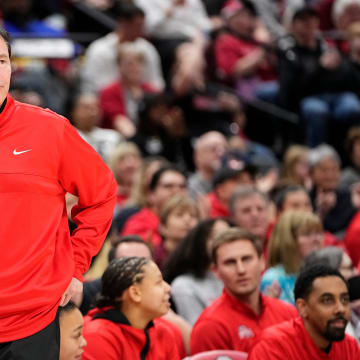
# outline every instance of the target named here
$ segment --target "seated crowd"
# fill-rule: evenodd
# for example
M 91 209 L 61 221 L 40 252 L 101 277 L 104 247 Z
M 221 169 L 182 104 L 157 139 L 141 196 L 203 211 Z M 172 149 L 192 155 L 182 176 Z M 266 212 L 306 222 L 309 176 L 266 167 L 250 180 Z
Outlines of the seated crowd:
M 77 37 L 75 47 L 81 56 L 70 59 L 24 59 L 15 46 L 13 77 L 10 92 L 15 99 L 54 110 L 66 116 L 78 131 L 80 136 L 94 148 L 113 172 L 118 188 L 117 199 L 112 226 L 103 246 L 85 277 L 83 294 L 58 311 L 61 336 L 60 360 L 124 359 L 175 360 L 213 350 L 234 350 L 253 360 L 360 359 L 360 0 L 93 0 L 44 2 L 42 9 L 39 0 L 0 1 L 0 20 L 15 41 L 25 35 L 58 37 L 94 32 L 99 35 L 92 42 Z M 78 2 L 113 25 L 111 30 L 102 23 L 97 25 L 83 13 L 76 22 L 69 11 Z M 66 200 L 71 232 L 76 227 L 71 218 L 71 208 L 78 202 L 75 196 L 67 193 Z

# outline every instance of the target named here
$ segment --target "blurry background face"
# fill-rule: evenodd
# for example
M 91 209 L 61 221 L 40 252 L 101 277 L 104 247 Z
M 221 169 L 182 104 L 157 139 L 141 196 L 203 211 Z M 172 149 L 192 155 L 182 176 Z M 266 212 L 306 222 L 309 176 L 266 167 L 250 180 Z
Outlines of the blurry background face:
M 288 210 L 297 210 L 308 211 L 312 211 L 312 207 L 311 202 L 309 196 L 305 190 L 300 190 L 296 191 L 290 192 L 286 195 L 283 205 L 282 212 L 284 212 Z
M 328 158 L 321 161 L 313 167 L 312 172 L 312 179 L 315 186 L 321 189 L 326 190 L 335 190 L 338 184 L 340 173 L 340 169 L 339 165 L 335 159 Z
M 313 47 L 314 43 L 319 32 L 319 20 L 315 17 L 308 17 L 310 18 L 296 20 L 292 25 L 292 32 L 295 37 L 297 42 L 303 46 L 308 47 Z
M 206 248 L 207 248 L 208 255 L 211 256 L 211 251 L 213 240 L 216 236 L 230 228 L 229 224 L 223 220 L 219 219 L 214 223 L 209 236 L 207 240 Z
M 136 154 L 129 153 L 124 155 L 119 158 L 116 167 L 116 178 L 120 178 L 122 181 L 120 182 L 127 183 L 132 183 L 134 179 L 134 177 L 136 173 L 139 169 L 141 165 L 141 160 L 140 156 Z
M 352 277 L 357 275 L 357 272 L 354 266 L 353 265 L 352 261 L 348 255 L 347 253 L 343 252 L 342 259 L 339 269 L 338 269 L 342 275 L 343 275 L 346 280 Z
M 120 72 L 122 81 L 140 84 L 143 82 L 144 60 L 140 54 L 129 52 L 124 54 L 122 58 L 119 62 Z
M 234 222 L 240 227 L 242 227 L 250 232 L 255 235 L 263 239 L 265 237 L 269 222 L 269 212 L 268 207 L 265 201 L 261 195 L 255 194 L 248 197 L 238 200 L 235 205 L 235 211 L 233 217 Z
M 312 252 L 320 249 L 323 247 L 324 239 L 324 233 L 318 229 L 309 229 L 306 233 L 298 235 L 297 238 L 298 248 L 300 256 L 303 259 Z
M 140 37 L 144 36 L 144 32 L 145 18 L 142 16 L 136 16 L 135 18 L 128 20 L 130 21 L 125 21 L 122 28 L 126 33 L 126 39 L 129 41 L 133 41 Z
M 168 216 L 166 220 L 166 224 L 162 225 L 162 231 L 163 236 L 168 238 L 181 240 L 188 234 L 191 229 L 198 224 L 199 220 L 198 213 L 195 208 L 181 208 L 179 207 L 172 210 Z
M 72 120 L 74 124 L 79 130 L 86 131 L 90 131 L 91 129 L 99 124 L 101 114 L 98 100 L 96 96 L 91 94 L 87 94 L 79 97 L 73 109 L 71 116 Z
M 352 157 L 352 161 L 355 166 L 359 168 L 360 168 L 360 139 L 357 139 L 354 143 L 353 145 L 351 157 Z M 359 51 L 360 53 L 360 49 L 359 47 Z M 360 36 L 359 39 L 360 40 Z M 360 41 L 358 42 L 360 43 Z
M 86 345 L 86 342 L 83 336 L 83 319 L 82 315 L 78 309 L 74 309 L 74 310 L 67 312 L 62 313 L 60 317 L 60 330 L 61 334 L 60 341 L 60 360 L 80 360 L 83 349 Z
M 237 32 L 242 35 L 247 36 L 252 36 L 254 33 L 256 28 L 257 22 L 257 18 L 248 11 L 246 10 L 242 10 L 237 13 L 237 14 L 230 18 L 228 23 L 231 29 L 235 30 Z

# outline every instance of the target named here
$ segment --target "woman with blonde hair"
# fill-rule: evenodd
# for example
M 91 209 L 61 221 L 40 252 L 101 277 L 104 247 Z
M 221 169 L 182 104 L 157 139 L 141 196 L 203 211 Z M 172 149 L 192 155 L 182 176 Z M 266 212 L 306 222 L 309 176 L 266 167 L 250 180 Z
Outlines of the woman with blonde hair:
M 286 151 L 284 155 L 283 164 L 283 175 L 280 181 L 280 183 L 295 185 L 299 185 L 303 186 L 308 189 L 310 186 L 309 167 L 307 158 L 308 156 L 309 148 L 305 146 L 301 145 L 291 145 Z
M 280 299 L 295 304 L 293 291 L 297 275 L 305 257 L 313 251 L 319 249 L 323 246 L 324 238 L 324 233 L 322 224 L 320 218 L 312 212 L 304 211 L 288 211 L 280 216 L 271 236 L 268 263 L 268 268 L 263 275 L 261 283 L 261 290 L 267 295 L 280 298 Z

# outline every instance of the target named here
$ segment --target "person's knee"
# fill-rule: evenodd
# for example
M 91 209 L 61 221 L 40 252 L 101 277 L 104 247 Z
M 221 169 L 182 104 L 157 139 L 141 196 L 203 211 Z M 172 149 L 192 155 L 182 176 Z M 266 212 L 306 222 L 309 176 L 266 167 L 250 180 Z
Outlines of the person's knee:
M 334 118 L 339 121 L 356 120 L 354 119 L 358 118 L 360 122 L 360 100 L 355 94 L 351 93 L 344 93 L 338 100 L 334 110 Z
M 306 122 L 312 126 L 320 126 L 324 124 L 330 116 L 329 106 L 326 102 L 319 99 L 313 98 L 304 99 L 301 104 L 301 112 Z

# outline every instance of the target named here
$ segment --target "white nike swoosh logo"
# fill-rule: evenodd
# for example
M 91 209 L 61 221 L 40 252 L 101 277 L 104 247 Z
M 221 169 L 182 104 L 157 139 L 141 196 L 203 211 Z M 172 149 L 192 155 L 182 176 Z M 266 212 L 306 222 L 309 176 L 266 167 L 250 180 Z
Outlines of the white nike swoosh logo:
M 16 149 L 14 149 L 13 154 L 15 155 L 19 155 L 27 152 L 32 151 L 32 149 L 21 151 L 16 151 Z

